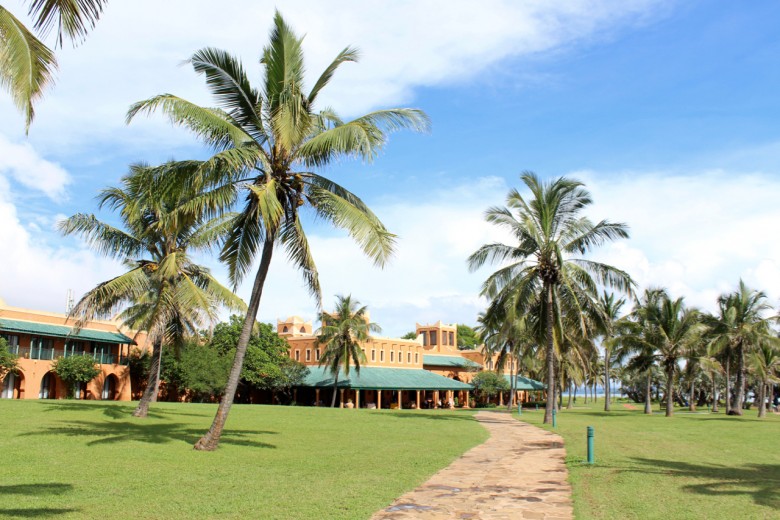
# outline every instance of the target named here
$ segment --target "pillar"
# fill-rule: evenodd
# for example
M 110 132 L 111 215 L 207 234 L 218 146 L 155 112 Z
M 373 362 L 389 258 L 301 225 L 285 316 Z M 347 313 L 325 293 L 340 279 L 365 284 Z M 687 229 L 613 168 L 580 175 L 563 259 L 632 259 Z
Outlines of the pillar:
M 339 407 L 342 408 L 344 407 L 344 389 L 340 389 L 340 402 Z
M 499 392 L 499 406 L 503 406 L 504 405 L 503 396 L 503 392 Z
M 398 405 L 398 409 L 402 409 L 402 390 L 399 389 L 398 392 L 398 401 L 397 399 Z
M 356 397 L 355 408 L 360 408 L 360 390 L 358 389 L 355 390 Z
M 419 411 L 421 402 L 420 399 L 420 390 L 417 390 L 416 393 L 416 407 Z
M 319 407 L 320 405 L 320 389 L 318 388 L 316 389 L 315 390 L 315 406 Z
M 439 408 L 439 392 L 437 389 L 434 393 L 434 408 Z
M 470 391 L 467 390 L 465 393 L 466 397 L 464 404 L 464 408 L 470 408 Z
M 381 409 L 382 407 L 382 390 L 377 390 L 377 409 Z

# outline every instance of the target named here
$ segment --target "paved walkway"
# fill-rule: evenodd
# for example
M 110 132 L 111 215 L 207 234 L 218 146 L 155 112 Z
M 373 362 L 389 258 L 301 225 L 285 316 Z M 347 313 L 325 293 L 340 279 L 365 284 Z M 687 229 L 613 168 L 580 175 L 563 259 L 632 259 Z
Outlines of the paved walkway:
M 371 520 L 444 519 L 513 520 L 519 519 L 561 520 L 573 518 L 570 486 L 567 480 L 567 470 L 564 463 L 565 455 L 562 439 L 557 435 L 516 420 L 506 413 L 478 412 L 475 418 L 488 429 L 491 435 L 486 442 L 472 449 L 416 489 L 400 497 L 387 508 L 375 514 Z

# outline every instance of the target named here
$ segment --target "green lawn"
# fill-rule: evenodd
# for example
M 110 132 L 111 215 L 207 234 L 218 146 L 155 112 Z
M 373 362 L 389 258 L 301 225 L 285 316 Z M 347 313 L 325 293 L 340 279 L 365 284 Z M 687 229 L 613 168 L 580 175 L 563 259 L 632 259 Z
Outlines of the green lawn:
M 191 446 L 209 426 L 215 411 L 215 405 L 159 403 L 146 420 L 129 417 L 134 404 L 67 401 L 22 401 L 0 400 L 0 457 L 0 517 L 113 518 L 185 518 L 342 519 L 365 518 L 487 438 L 487 431 L 466 411 L 376 411 L 294 407 L 234 406 L 219 450 L 213 453 L 195 452 Z
M 674 520 L 691 518 L 710 519 L 747 519 L 780 518 L 780 416 L 773 414 L 759 421 L 754 410 L 747 411 L 744 418 L 727 417 L 723 414 L 689 413 L 685 410 L 677 410 L 672 418 L 665 418 L 656 405 L 653 416 L 642 415 L 642 405 L 632 412 L 622 404 L 615 404 L 611 413 L 603 413 L 603 401 L 592 406 L 559 412 L 557 432 L 565 438 L 568 466 L 574 493 L 575 516 L 579 519 L 656 519 Z M 586 465 L 586 426 L 595 427 L 595 466 Z M 522 420 L 540 426 L 544 413 L 540 411 L 523 411 Z

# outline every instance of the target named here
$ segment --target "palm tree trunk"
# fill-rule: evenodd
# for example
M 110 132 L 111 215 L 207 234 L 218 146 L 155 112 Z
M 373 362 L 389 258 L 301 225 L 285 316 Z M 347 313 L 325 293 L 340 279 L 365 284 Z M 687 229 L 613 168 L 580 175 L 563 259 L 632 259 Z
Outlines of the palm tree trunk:
M 519 370 L 519 360 L 515 360 L 515 370 L 513 375 L 510 369 L 510 377 L 511 381 L 510 388 L 511 393 L 507 405 L 507 410 L 511 412 L 514 402 L 516 394 L 517 382 Z
M 712 398 L 713 402 L 712 407 L 712 413 L 718 413 L 718 400 L 716 380 L 714 371 L 711 372 L 712 388 L 712 392 L 713 396 Z
M 760 382 L 758 386 L 759 387 L 758 418 L 764 418 L 766 414 L 765 403 L 766 389 L 766 385 L 764 382 Z
M 573 407 L 572 394 L 572 387 L 573 385 L 571 379 L 568 383 L 568 400 L 566 408 L 568 409 L 572 409 Z
M 727 413 L 731 410 L 731 394 L 730 361 L 730 355 L 726 360 L 725 370 L 726 386 L 725 405 Z
M 132 415 L 136 417 L 144 418 L 148 416 L 148 410 L 151 402 L 156 402 L 159 390 L 161 365 L 162 346 L 160 342 L 156 341 L 153 346 L 152 359 L 149 375 L 149 379 L 141 399 L 138 404 Z
M 610 378 L 610 353 L 609 348 L 605 347 L 605 353 L 604 357 L 605 361 L 604 382 L 604 402 L 605 400 L 604 410 L 608 412 L 611 411 Z
M 735 402 L 730 412 L 733 415 L 743 415 L 743 406 L 745 399 L 745 390 L 746 382 L 745 373 L 744 350 L 743 345 L 740 343 L 737 348 L 737 357 L 738 365 L 737 369 L 736 390 L 737 392 Z
M 673 384 L 674 380 L 674 368 L 672 368 L 667 370 L 666 402 L 666 417 L 670 417 L 673 416 L 673 410 L 674 402 L 673 398 L 674 386 Z
M 552 414 L 555 403 L 555 390 L 556 386 L 555 381 L 553 331 L 553 311 L 552 304 L 553 298 L 552 285 L 546 281 L 544 283 L 547 300 L 546 319 L 546 338 L 547 342 L 546 349 L 547 381 L 548 397 L 543 420 L 543 424 L 550 424 L 552 421 Z
M 645 414 L 652 414 L 652 397 L 651 393 L 652 389 L 652 375 L 650 371 L 647 372 L 646 383 L 645 410 L 644 411 Z
M 689 405 L 689 411 L 693 412 L 696 411 L 695 396 L 695 384 L 693 380 L 692 380 L 690 384 Z
M 331 408 L 335 408 L 337 394 L 338 392 L 338 379 L 339 371 L 337 367 L 336 373 L 334 379 L 334 384 L 332 398 Z
M 274 241 L 273 237 L 266 236 L 264 244 L 260 263 L 253 287 L 245 319 L 239 339 L 233 363 L 225 390 L 213 422 L 209 430 L 193 447 L 198 450 L 211 451 L 217 448 L 222 432 L 233 402 L 238 385 L 245 355 L 257 315 L 264 285 L 268 273 L 273 252 Z

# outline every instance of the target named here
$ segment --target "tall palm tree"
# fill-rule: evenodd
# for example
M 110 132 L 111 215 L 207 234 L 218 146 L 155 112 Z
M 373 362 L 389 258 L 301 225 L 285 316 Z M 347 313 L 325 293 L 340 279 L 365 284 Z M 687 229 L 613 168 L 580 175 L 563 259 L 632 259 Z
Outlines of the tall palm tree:
M 770 325 L 777 318 L 766 316 L 772 308 L 768 303 L 764 292 L 751 289 L 740 279 L 738 290 L 731 293 L 721 295 L 718 300 L 719 313 L 715 322 L 710 324 L 714 351 L 733 352 L 737 363 L 736 386 L 736 398 L 732 401 L 727 413 L 731 415 L 741 415 L 746 393 L 746 358 L 752 350 L 773 336 Z
M 334 386 L 331 407 L 335 407 L 338 384 L 339 372 L 343 369 L 344 376 L 349 377 L 351 364 L 354 364 L 355 372 L 359 374 L 361 363 L 365 363 L 366 358 L 360 344 L 369 341 L 371 332 L 381 332 L 381 328 L 375 323 L 369 322 L 367 306 L 360 306 L 360 302 L 352 299 L 351 295 L 345 296 L 337 295 L 335 310 L 331 313 L 322 311 L 320 318 L 322 324 L 317 336 L 317 343 L 324 346 L 323 353 L 320 359 L 320 366 L 327 365 L 334 377 Z
M 609 293 L 605 291 L 598 298 L 596 307 L 598 311 L 595 317 L 597 330 L 601 338 L 601 343 L 604 350 L 604 410 L 609 412 L 611 405 L 611 358 L 616 324 L 619 318 L 621 308 L 625 303 L 625 299 L 615 297 L 614 293 Z
M 58 64 L 53 51 L 47 46 L 9 11 L 0 4 L 0 86 L 8 92 L 17 108 L 25 114 L 25 125 L 27 131 L 34 117 L 34 104 L 41 96 L 45 88 L 53 83 L 53 76 Z M 34 20 L 33 30 L 45 37 L 53 28 L 57 30 L 55 46 L 61 47 L 66 37 L 75 44 L 81 41 L 89 30 L 94 26 L 101 14 L 107 0 L 28 0 L 29 7 L 28 13 Z
M 197 73 L 203 75 L 220 108 L 204 108 L 172 94 L 163 94 L 135 104 L 128 113 L 128 122 L 139 114 L 161 111 L 175 124 L 187 128 L 215 151 L 214 155 L 201 163 L 197 176 L 182 176 L 181 181 L 215 186 L 214 191 L 241 189 L 244 194 L 244 206 L 229 230 L 219 259 L 227 264 L 234 287 L 240 283 L 259 254 L 260 258 L 242 331 L 224 395 L 210 429 L 196 444 L 196 449 L 211 450 L 216 449 L 237 388 L 247 345 L 258 310 L 264 285 L 276 243 L 283 247 L 291 261 L 301 270 L 306 284 L 319 304 L 321 300 L 318 274 L 300 217 L 301 211 L 307 209 L 315 216 L 347 231 L 376 265 L 383 266 L 392 254 L 395 238 L 359 198 L 344 188 L 312 171 L 342 157 L 356 157 L 371 161 L 385 144 L 388 132 L 400 129 L 428 130 L 429 120 L 422 111 L 411 109 L 395 109 L 375 111 L 345 123 L 331 108 L 315 111 L 316 101 L 341 64 L 358 60 L 357 50 L 349 47 L 340 52 L 308 92 L 304 91 L 304 65 L 302 41 L 276 12 L 268 45 L 264 49 L 260 60 L 263 76 L 259 90 L 252 86 L 239 60 L 222 50 L 207 47 L 195 53 L 189 61 Z
M 528 309 L 537 303 L 544 312 L 539 316 L 545 331 L 548 395 L 555 386 L 553 328 L 557 313 L 559 321 L 563 314 L 555 309 L 567 308 L 570 317 L 583 316 L 583 310 L 593 302 L 597 288 L 597 283 L 630 293 L 633 282 L 628 274 L 609 265 L 573 256 L 586 253 L 593 248 L 604 243 L 629 236 L 626 225 L 603 220 L 595 224 L 580 213 L 592 203 L 591 196 L 580 181 L 562 178 L 543 183 L 534 173 L 526 172 L 520 177 L 532 195 L 527 199 L 514 189 L 507 195 L 507 207 L 493 207 L 488 209 L 485 217 L 487 221 L 510 232 L 517 243 L 513 245 L 499 243 L 485 244 L 468 258 L 469 270 L 474 271 L 489 262 L 495 264 L 510 263 L 492 274 L 483 285 L 483 294 L 489 297 L 514 301 L 521 309 Z M 553 401 L 548 398 L 543 423 L 550 423 L 552 419 Z
M 74 234 L 85 238 L 91 247 L 106 256 L 123 261 L 127 270 L 120 275 L 99 284 L 83 296 L 70 313 L 77 318 L 77 329 L 95 317 L 112 315 L 120 310 L 118 317 L 128 328 L 148 331 L 148 339 L 153 346 L 152 363 L 148 384 L 134 416 L 146 417 L 150 402 L 155 401 L 158 393 L 162 348 L 167 345 L 178 347 L 207 323 L 217 321 L 219 307 L 243 311 L 247 306 L 228 289 L 213 278 L 208 269 L 193 262 L 188 252 L 209 250 L 215 245 L 233 218 L 230 213 L 213 219 L 209 212 L 200 211 L 193 213 L 182 208 L 201 194 L 172 189 L 165 177 L 166 168 L 181 165 L 169 164 L 157 169 L 135 164 L 121 181 L 121 186 L 103 190 L 99 196 L 99 206 L 117 211 L 124 230 L 99 220 L 92 214 L 77 214 L 59 223 L 59 229 L 66 235 Z

